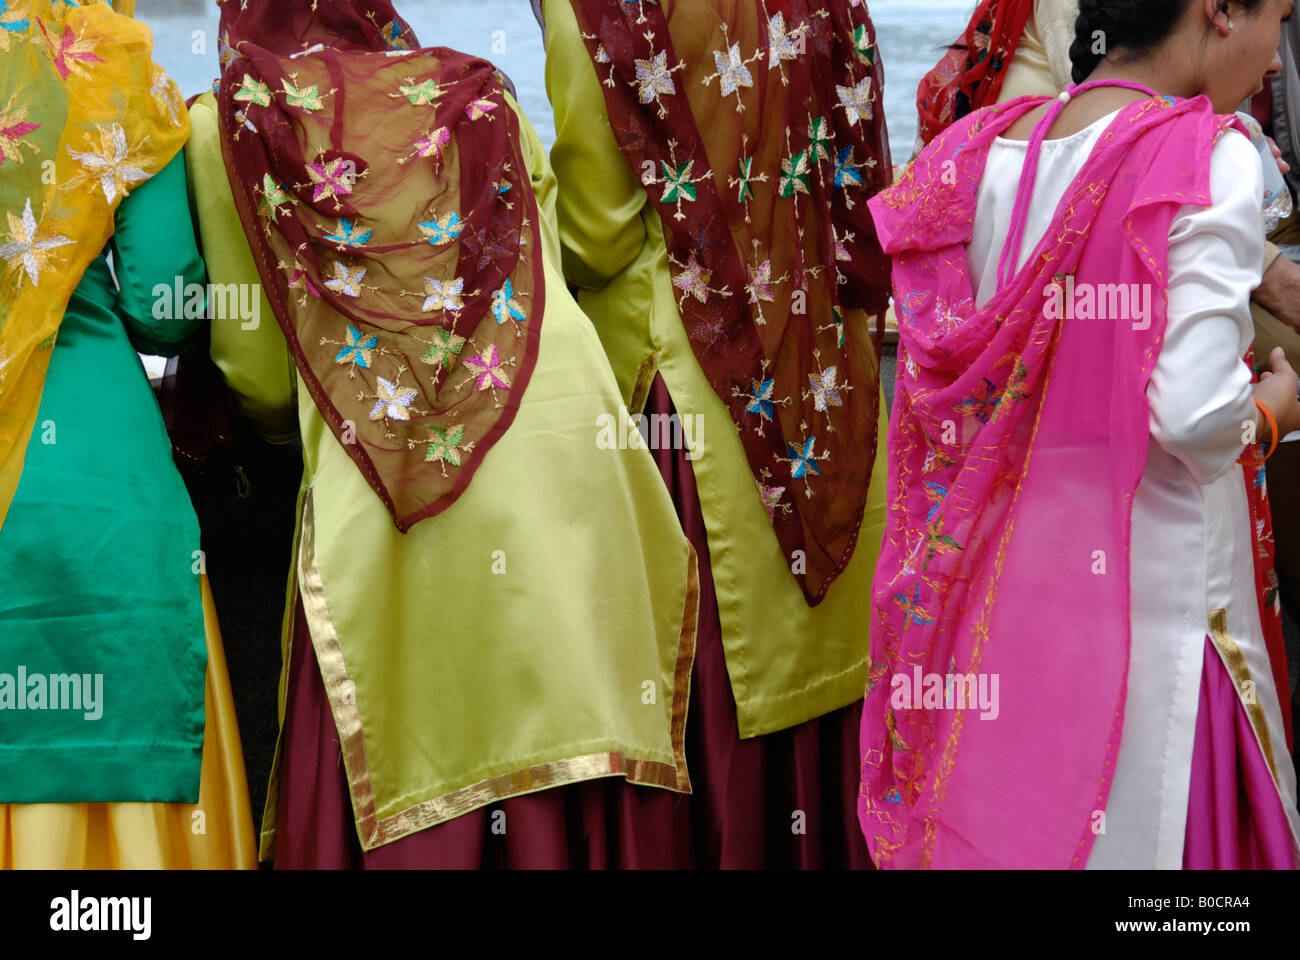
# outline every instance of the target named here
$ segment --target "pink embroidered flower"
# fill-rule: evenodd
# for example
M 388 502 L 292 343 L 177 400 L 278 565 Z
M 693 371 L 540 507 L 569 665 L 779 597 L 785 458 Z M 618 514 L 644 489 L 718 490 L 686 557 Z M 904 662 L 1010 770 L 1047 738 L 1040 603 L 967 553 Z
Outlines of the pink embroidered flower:
M 499 105 L 485 98 L 479 97 L 472 100 L 465 110 L 466 116 L 471 120 L 476 120 L 486 115 L 497 108 Z
M 324 199 L 336 199 L 340 196 L 351 194 L 356 174 L 355 165 L 352 161 L 345 161 L 341 158 L 336 158 L 324 163 L 309 163 L 305 165 L 313 191 L 312 202 L 317 203 Z
M 695 255 L 691 254 L 687 264 L 672 280 L 673 285 L 687 294 L 692 295 L 700 302 L 707 302 L 709 292 L 708 283 L 712 275 L 711 271 L 707 270 L 696 260 Z
M 476 371 L 473 376 L 477 387 L 480 391 L 495 387 L 504 388 L 509 388 L 510 384 L 502 371 L 500 356 L 496 346 L 492 345 L 484 355 L 472 357 L 465 361 L 465 365 Z
M 440 162 L 443 158 L 443 149 L 450 141 L 451 136 L 448 128 L 444 126 L 427 133 L 415 142 L 419 157 L 435 156 Z

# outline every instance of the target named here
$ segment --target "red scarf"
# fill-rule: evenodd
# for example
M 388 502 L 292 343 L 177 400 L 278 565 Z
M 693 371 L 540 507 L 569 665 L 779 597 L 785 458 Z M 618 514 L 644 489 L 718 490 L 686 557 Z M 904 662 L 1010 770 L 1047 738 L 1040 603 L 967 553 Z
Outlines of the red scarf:
M 610 124 L 631 167 L 637 171 L 662 219 L 679 311 L 696 359 L 732 416 L 774 531 L 810 604 L 817 604 L 851 558 L 864 510 L 877 439 L 879 323 L 888 299 L 888 261 L 881 251 L 865 203 L 892 178 L 881 96 L 882 68 L 866 6 L 847 0 L 818 5 L 799 0 L 777 4 L 751 0 L 696 0 L 660 5 L 650 0 L 571 0 L 603 87 Z M 878 318 L 875 339 L 859 309 Z
M 278 0 L 250 6 L 229 0 L 222 7 L 222 41 L 228 55 L 218 95 L 224 157 L 238 208 L 264 288 L 301 374 L 320 412 L 403 531 L 451 506 L 516 413 L 537 357 L 544 295 L 537 207 L 519 144 L 518 120 L 490 63 L 442 48 L 422 49 L 388 1 Z
M 1033 10 L 1033 0 L 982 0 L 966 29 L 963 44 L 955 45 L 922 80 L 918 89 L 917 104 L 919 119 L 918 147 L 926 145 L 953 122 L 980 108 L 997 102 L 1006 74 Z

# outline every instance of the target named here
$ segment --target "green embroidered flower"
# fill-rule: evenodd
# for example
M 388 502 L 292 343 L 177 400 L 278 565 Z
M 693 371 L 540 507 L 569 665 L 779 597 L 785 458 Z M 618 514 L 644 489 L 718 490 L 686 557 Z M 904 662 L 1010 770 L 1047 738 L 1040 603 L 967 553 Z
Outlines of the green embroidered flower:
M 234 100 L 247 102 L 264 107 L 271 106 L 272 92 L 266 83 L 249 76 L 245 76 L 239 88 L 233 95 Z
M 749 157 L 739 160 L 739 178 L 736 182 L 738 187 L 737 203 L 742 203 L 747 199 L 753 199 L 754 195 L 751 183 L 753 158 Z
M 876 55 L 875 46 L 871 43 L 866 25 L 864 24 L 858 26 L 854 32 L 854 48 L 859 61 L 869 65 L 874 65 L 876 61 Z
M 453 427 L 445 427 L 434 425 L 429 426 L 432 435 L 427 443 L 426 462 L 441 462 L 460 467 L 465 431 L 464 424 Z
M 269 174 L 264 174 L 262 185 L 262 197 L 258 205 L 258 214 L 262 216 L 269 216 L 273 221 L 277 219 L 279 214 L 285 212 L 280 208 L 290 202 L 291 198 Z
M 466 342 L 465 338 L 457 335 L 446 329 L 438 328 L 434 330 L 434 340 L 428 351 L 420 358 L 422 361 L 449 371 L 453 368 Z
M 809 150 L 814 157 L 819 160 L 830 160 L 830 148 L 834 138 L 834 134 L 826 117 L 818 117 L 809 125 Z
M 667 203 L 679 202 L 683 199 L 693 201 L 697 199 L 696 189 L 690 178 L 693 161 L 688 161 L 679 165 L 675 169 L 669 166 L 667 162 L 661 161 L 665 183 L 664 192 L 660 202 Z
M 398 86 L 399 92 L 406 97 L 412 105 L 427 105 L 432 103 L 440 94 L 437 83 L 431 78 L 418 84 L 411 83 Z
M 809 153 L 805 149 L 782 161 L 778 192 L 782 198 L 791 198 L 797 193 L 808 194 L 810 168 Z
M 317 85 L 306 86 L 300 90 L 287 80 L 282 80 L 284 94 L 288 105 L 300 108 L 309 111 L 319 111 L 324 109 L 324 104 Z

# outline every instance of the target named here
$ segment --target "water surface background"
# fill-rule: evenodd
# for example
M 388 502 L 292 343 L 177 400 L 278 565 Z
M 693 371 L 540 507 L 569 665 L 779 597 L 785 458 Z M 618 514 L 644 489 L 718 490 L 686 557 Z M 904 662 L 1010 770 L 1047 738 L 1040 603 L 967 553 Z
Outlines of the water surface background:
M 509 75 L 517 88 L 520 103 L 548 148 L 554 139 L 554 126 L 544 84 L 544 54 L 541 35 L 528 0 L 399 0 L 394 4 L 426 46 L 448 46 L 489 59 Z M 885 104 L 895 164 L 908 160 L 916 133 L 915 92 L 920 78 L 940 57 L 940 48 L 958 37 L 974 8 L 973 0 L 879 0 L 869 5 L 885 70 Z M 155 37 L 155 57 L 173 76 L 187 97 L 209 87 L 217 72 L 217 8 L 213 0 L 138 0 L 137 16 L 151 26 Z

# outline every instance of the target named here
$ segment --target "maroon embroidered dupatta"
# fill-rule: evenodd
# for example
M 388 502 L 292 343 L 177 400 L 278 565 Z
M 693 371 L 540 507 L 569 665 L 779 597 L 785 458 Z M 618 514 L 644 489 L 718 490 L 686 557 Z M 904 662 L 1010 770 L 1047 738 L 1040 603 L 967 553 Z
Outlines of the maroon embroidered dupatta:
M 443 48 L 422 48 L 387 0 L 249 3 L 247 11 L 231 0 L 222 6 L 223 73 L 218 96 L 223 152 L 236 202 L 267 296 L 317 408 L 403 530 L 451 506 L 516 413 L 537 357 L 544 296 L 537 208 L 520 148 L 518 122 L 490 63 Z
M 862 517 L 875 452 L 879 389 L 880 320 L 888 301 L 888 268 L 865 203 L 892 178 L 885 122 L 879 101 L 883 72 L 866 6 L 846 0 L 819 6 L 799 0 L 700 0 L 659 4 L 651 0 L 571 0 L 603 87 L 610 122 L 624 154 L 661 214 L 678 306 L 696 359 L 731 414 L 776 535 L 811 605 L 819 602 L 852 555 Z M 874 338 L 861 317 L 844 312 L 861 309 L 878 318 Z

